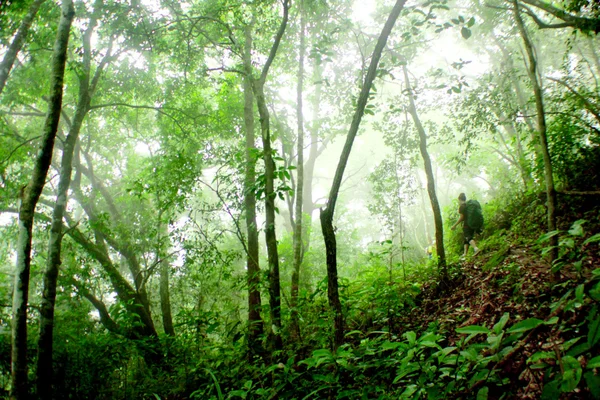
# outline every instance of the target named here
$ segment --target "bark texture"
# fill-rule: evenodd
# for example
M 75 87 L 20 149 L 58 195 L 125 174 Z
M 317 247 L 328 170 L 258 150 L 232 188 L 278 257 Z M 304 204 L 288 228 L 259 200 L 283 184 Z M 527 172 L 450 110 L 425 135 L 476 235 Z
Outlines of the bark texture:
M 271 142 L 269 111 L 265 99 L 264 86 L 271 65 L 275 58 L 280 43 L 287 25 L 289 14 L 289 0 L 283 0 L 283 17 L 266 62 L 258 79 L 253 81 L 253 90 L 259 111 L 263 148 L 263 157 L 265 165 L 265 202 L 266 224 L 265 233 L 269 266 L 269 299 L 273 337 L 272 344 L 276 351 L 282 349 L 281 327 L 281 298 L 279 262 L 275 224 L 275 204 L 274 177 L 275 165 L 272 154 L 273 150 Z
M 291 281 L 290 322 L 290 329 L 291 333 L 296 339 L 300 339 L 300 331 L 298 317 L 298 300 L 300 271 L 303 258 L 303 235 L 302 231 L 303 215 L 304 166 L 304 132 L 303 103 L 302 99 L 303 91 L 304 64 L 305 50 L 305 22 L 302 2 L 300 2 L 300 33 L 299 60 L 297 78 L 297 174 L 295 214 L 296 220 L 295 219 L 293 240 L 294 262 Z
M 35 208 L 43 189 L 50 164 L 62 106 L 63 84 L 69 37 L 71 25 L 74 15 L 73 1 L 65 0 L 62 5 L 62 10 L 52 57 L 50 95 L 48 112 L 44 125 L 41 146 L 36 158 L 31 180 L 23 191 L 19 213 L 17 257 L 13 298 L 12 343 L 11 360 L 11 399 L 26 399 L 28 395 L 27 362 L 27 313 L 31 255 L 32 232 Z
M 260 280 L 259 250 L 258 231 L 256 217 L 256 197 L 255 193 L 256 179 L 256 151 L 255 139 L 254 98 L 252 90 L 252 67 L 251 62 L 252 40 L 250 26 L 246 26 L 245 33 L 244 64 L 245 71 L 244 84 L 244 116 L 246 147 L 245 156 L 244 200 L 247 237 L 247 273 L 248 295 L 248 342 L 250 354 L 260 353 L 260 338 L 264 332 L 264 324 L 260 313 L 261 305 Z
M 40 331 L 38 344 L 37 377 L 37 391 L 39 399 L 49 399 L 53 397 L 52 392 L 53 370 L 52 365 L 54 314 L 59 268 L 61 264 L 61 251 L 63 232 L 63 219 L 66 208 L 71 179 L 74 150 L 85 118 L 89 110 L 90 102 L 94 88 L 90 87 L 91 51 L 91 36 L 97 22 L 97 15 L 100 10 L 101 1 L 96 1 L 95 9 L 88 26 L 83 36 L 83 67 L 79 77 L 79 97 L 75 115 L 71 124 L 69 132 L 64 142 L 59 177 L 58 191 L 53 213 L 48 248 L 48 255 L 43 282 L 43 292 L 40 310 Z M 101 66 L 96 73 L 101 74 Z

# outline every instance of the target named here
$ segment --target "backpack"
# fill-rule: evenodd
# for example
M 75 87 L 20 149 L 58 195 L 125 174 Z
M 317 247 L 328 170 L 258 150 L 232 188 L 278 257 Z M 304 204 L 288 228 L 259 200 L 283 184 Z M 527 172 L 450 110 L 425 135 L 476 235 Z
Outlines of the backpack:
M 480 203 L 476 200 L 468 200 L 466 203 L 466 222 L 469 227 L 475 230 L 480 230 L 483 226 L 484 220 Z

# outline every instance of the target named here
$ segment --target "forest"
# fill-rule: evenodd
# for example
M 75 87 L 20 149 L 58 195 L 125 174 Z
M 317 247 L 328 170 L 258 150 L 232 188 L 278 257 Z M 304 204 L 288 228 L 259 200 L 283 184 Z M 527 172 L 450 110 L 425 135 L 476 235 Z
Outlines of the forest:
M 10 399 L 299 399 L 600 399 L 600 2 L 593 0 L 0 0 L 0 397 Z

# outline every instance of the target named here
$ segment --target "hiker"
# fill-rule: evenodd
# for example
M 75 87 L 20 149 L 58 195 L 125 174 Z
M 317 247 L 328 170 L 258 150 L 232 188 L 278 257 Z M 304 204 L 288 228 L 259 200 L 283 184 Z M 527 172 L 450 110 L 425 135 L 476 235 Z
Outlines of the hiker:
M 458 197 L 459 203 L 459 209 L 460 219 L 450 228 L 454 230 L 458 224 L 463 223 L 464 244 L 464 252 L 463 257 L 467 256 L 469 245 L 473 247 L 474 253 L 473 252 L 474 257 L 480 251 L 476 244 L 474 237 L 476 233 L 481 233 L 483 225 L 483 217 L 480 204 L 477 200 L 471 200 L 467 201 L 465 193 L 461 193 Z

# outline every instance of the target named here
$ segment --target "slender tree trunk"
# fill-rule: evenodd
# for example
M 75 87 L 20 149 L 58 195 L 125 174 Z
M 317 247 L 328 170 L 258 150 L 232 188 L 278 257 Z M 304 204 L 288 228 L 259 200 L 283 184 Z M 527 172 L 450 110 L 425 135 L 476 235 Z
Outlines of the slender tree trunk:
M 21 23 L 14 38 L 9 47 L 0 65 L 0 94 L 2 93 L 9 75 L 17 56 L 23 45 L 37 13 L 44 0 L 34 0 L 31 5 L 27 13 Z
M 162 217 L 163 213 L 159 211 L 158 222 L 158 230 L 159 234 L 158 243 L 157 261 L 160 262 L 159 279 L 159 291 L 161 311 L 164 333 L 170 336 L 175 336 L 175 332 L 173 323 L 170 296 L 170 286 L 169 282 L 170 278 L 170 265 L 168 255 L 169 249 L 168 226 L 163 222 Z
M 272 154 L 269 113 L 264 94 L 264 86 L 271 65 L 275 58 L 282 37 L 285 31 L 289 15 L 289 0 L 283 0 L 283 17 L 267 60 L 258 79 L 251 81 L 259 112 L 263 147 L 263 157 L 265 165 L 265 202 L 266 224 L 265 233 L 269 266 L 269 284 L 271 322 L 273 329 L 273 349 L 280 350 L 283 346 L 281 335 L 281 310 L 279 261 L 275 225 L 275 204 L 274 177 L 275 165 Z
M 167 258 L 165 258 L 160 261 L 160 280 L 159 287 L 161 307 L 163 326 L 165 334 L 171 336 L 175 336 L 175 332 L 173 322 L 171 308 L 169 284 L 169 262 Z
M 255 123 L 253 105 L 254 99 L 252 91 L 252 71 L 251 58 L 252 42 L 251 29 L 248 25 L 245 29 L 245 40 L 244 63 L 245 67 L 244 88 L 244 116 L 246 143 L 245 155 L 246 159 L 245 169 L 244 192 L 245 211 L 247 234 L 247 246 L 248 250 L 247 259 L 248 307 L 248 343 L 250 354 L 260 353 L 260 337 L 264 332 L 263 320 L 260 313 L 261 305 L 259 251 L 258 233 L 256 217 L 256 198 L 255 193 L 256 177 L 256 151 L 254 127 Z
M 320 219 L 326 250 L 327 273 L 328 279 L 328 296 L 329 304 L 334 314 L 334 337 L 333 346 L 335 350 L 344 342 L 344 324 L 341 303 L 339 297 L 337 273 L 337 247 L 333 220 L 336 203 L 344 173 L 351 151 L 369 96 L 373 82 L 375 78 L 380 58 L 392 29 L 404 5 L 405 0 L 397 0 L 382 30 L 372 55 L 371 62 L 358 98 L 356 109 L 351 123 L 345 144 L 340 157 L 328 199 L 327 207 L 321 210 Z
M 304 175 L 304 136 L 303 103 L 302 99 L 303 91 L 304 66 L 305 48 L 305 23 L 303 5 L 300 1 L 300 32 L 299 61 L 297 79 L 297 121 L 298 125 L 297 152 L 297 176 L 295 213 L 296 217 L 293 240 L 294 262 L 291 285 L 291 304 L 290 302 L 291 314 L 290 329 L 291 333 L 296 339 L 300 339 L 300 332 L 297 309 L 298 305 L 299 281 L 300 271 L 303 258 L 303 241 L 302 235 Z
M 54 315 L 56 293 L 59 270 L 61 263 L 61 251 L 63 232 L 63 219 L 66 208 L 69 186 L 70 188 L 74 151 L 83 122 L 89 110 L 91 95 L 90 81 L 91 65 L 91 36 L 96 25 L 101 2 L 96 0 L 95 9 L 83 38 L 84 55 L 83 70 L 79 78 L 79 99 L 70 130 L 64 142 L 63 147 L 57 198 L 54 207 L 48 246 L 48 256 L 46 269 L 43 282 L 43 292 L 40 310 L 40 331 L 38 345 L 37 376 L 37 391 L 39 399 L 49 399 L 53 397 L 52 392 L 53 370 L 52 366 Z
M 528 73 L 533 88 L 537 114 L 537 130 L 539 137 L 544 166 L 547 201 L 547 227 L 549 232 L 555 231 L 557 227 L 556 209 L 557 203 L 556 192 L 554 184 L 552 163 L 548 144 L 543 95 L 537 72 L 537 62 L 532 45 L 520 14 L 518 2 L 515 0 L 513 4 L 514 17 L 525 46 L 529 58 Z M 552 263 L 558 256 L 558 235 L 553 235 L 550 240 L 550 244 L 553 248 L 549 255 Z
M 73 1 L 63 0 L 61 16 L 53 52 L 49 107 L 43 130 L 42 142 L 36 160 L 31 180 L 23 191 L 19 213 L 19 226 L 16 268 L 13 301 L 13 306 L 11 376 L 12 381 L 11 392 L 11 399 L 26 399 L 28 395 L 27 368 L 27 313 L 31 255 L 33 221 L 35 208 L 43 189 L 50 164 L 62 105 L 63 83 L 70 29 L 74 14 Z
M 424 162 L 424 166 L 427 178 L 427 188 L 433 212 L 434 218 L 436 245 L 436 249 L 438 257 L 438 268 L 442 279 L 447 279 L 447 270 L 443 234 L 443 223 L 441 211 L 437 197 L 433 172 L 431 161 L 427 148 L 427 140 L 425 131 L 417 113 L 411 86 L 406 65 L 403 65 L 403 71 L 405 79 L 407 93 L 409 101 L 409 105 L 408 109 L 416 126 L 420 140 L 420 151 Z
M 63 148 L 57 197 L 53 212 L 48 248 L 47 264 L 43 282 L 43 293 L 40 310 L 40 330 L 38 346 L 37 375 L 37 392 L 40 399 L 52 399 L 52 390 L 53 372 L 52 363 L 53 343 L 54 311 L 59 270 L 61 263 L 61 255 L 63 218 L 66 207 L 69 187 L 71 182 L 72 164 L 75 145 L 84 119 L 89 107 L 89 94 L 87 86 L 80 86 L 80 97 L 73 123 L 64 143 Z

